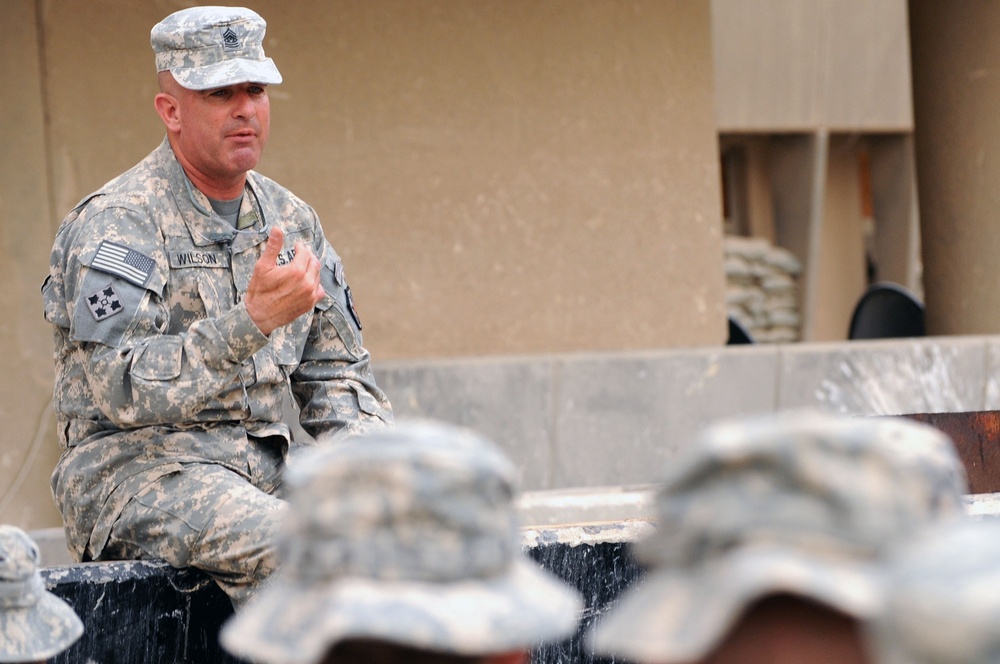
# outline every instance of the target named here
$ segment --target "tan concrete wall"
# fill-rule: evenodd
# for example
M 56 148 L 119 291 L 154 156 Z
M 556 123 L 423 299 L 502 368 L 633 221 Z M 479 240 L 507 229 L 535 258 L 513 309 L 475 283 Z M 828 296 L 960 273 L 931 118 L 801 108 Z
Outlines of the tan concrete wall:
M 0 416 L 0 522 L 21 525 L 55 523 L 58 518 L 48 484 L 49 473 L 58 455 L 52 433 L 52 343 L 48 325 L 42 320 L 38 291 L 48 269 L 48 251 L 52 243 L 48 220 L 51 214 L 47 195 L 43 106 L 34 1 L 12 0 L 0 4 L 0 25 L 19 27 L 8 31 L 0 42 L 0 88 L 8 92 L 0 97 L 0 285 Z
M 50 407 L 52 392 L 51 332 L 41 316 L 39 289 L 47 271 L 49 249 L 51 245 L 50 207 L 47 192 L 41 68 L 35 5 L 31 0 L 5 0 L 0 3 L 0 25 L 19 27 L 15 30 L 6 30 L 0 45 L 0 111 L 0 348 L 0 423 L 0 522 L 32 527 L 59 522 L 48 485 L 48 475 L 57 458 Z
M 912 112 L 906 0 L 712 0 L 716 87 L 717 122 L 721 131 L 771 130 L 786 131 L 825 127 L 831 130 L 902 130 L 912 128 Z
M 833 341 L 846 339 L 853 309 L 866 288 L 861 196 L 856 147 L 856 142 L 849 137 L 835 136 L 830 138 L 823 202 L 824 210 L 819 242 L 816 301 L 810 341 Z
M 923 278 L 916 184 L 916 171 L 912 133 L 871 137 L 868 141 L 871 159 L 872 202 L 875 221 L 874 251 L 877 264 L 877 279 L 892 281 L 906 287 L 923 301 Z
M 1000 49 L 996 36 L 1000 26 L 1000 3 L 986 2 L 937 3 L 932 0 L 910 0 L 910 16 L 914 77 L 915 144 L 928 333 L 937 334 L 995 333 L 1000 329 L 1000 260 L 1000 224 L 996 223 L 1000 202 L 1000 134 L 996 113 L 1000 105 L 1000 83 L 995 75 Z
M 381 0 L 377 2 L 278 2 L 250 2 L 269 22 L 267 48 L 286 80 L 272 91 L 272 136 L 260 169 L 293 189 L 316 207 L 346 266 L 365 327 L 366 342 L 377 358 L 522 353 L 718 344 L 725 342 L 719 182 L 713 110 L 709 0 L 587 0 L 514 0 L 478 2 L 459 0 Z M 163 135 L 151 106 L 154 87 L 148 29 L 178 3 L 52 0 L 43 3 L 56 201 L 60 211 L 147 153 Z

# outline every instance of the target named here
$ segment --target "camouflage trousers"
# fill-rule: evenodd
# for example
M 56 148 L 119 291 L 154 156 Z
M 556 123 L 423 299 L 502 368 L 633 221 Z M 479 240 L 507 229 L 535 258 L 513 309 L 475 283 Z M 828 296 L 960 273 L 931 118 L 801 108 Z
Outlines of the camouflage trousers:
M 227 594 L 237 609 L 252 597 L 278 565 L 274 543 L 279 520 L 278 514 L 285 502 L 273 494 L 281 488 L 281 454 L 275 453 L 271 462 L 263 465 L 253 483 L 234 471 L 216 464 L 189 464 L 181 471 L 167 475 L 146 487 L 129 501 L 114 525 L 101 559 L 161 559 L 176 567 L 195 567 L 208 573 Z

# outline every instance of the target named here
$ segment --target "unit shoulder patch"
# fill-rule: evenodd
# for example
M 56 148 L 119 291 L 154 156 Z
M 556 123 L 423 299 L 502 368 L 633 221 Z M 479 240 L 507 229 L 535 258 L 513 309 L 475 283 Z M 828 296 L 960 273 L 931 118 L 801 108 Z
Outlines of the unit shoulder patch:
M 87 296 L 86 301 L 89 309 L 95 320 L 99 322 L 123 311 L 123 304 L 118 294 L 111 283 L 109 283 L 98 291 Z

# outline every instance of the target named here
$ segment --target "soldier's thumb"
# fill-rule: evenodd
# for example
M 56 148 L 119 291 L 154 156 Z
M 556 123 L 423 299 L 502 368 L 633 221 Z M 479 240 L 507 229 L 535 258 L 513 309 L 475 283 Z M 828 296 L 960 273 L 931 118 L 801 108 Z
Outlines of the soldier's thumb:
M 264 267 L 274 267 L 283 247 L 284 235 L 283 230 L 276 226 L 271 229 L 264 251 L 261 256 L 260 261 Z

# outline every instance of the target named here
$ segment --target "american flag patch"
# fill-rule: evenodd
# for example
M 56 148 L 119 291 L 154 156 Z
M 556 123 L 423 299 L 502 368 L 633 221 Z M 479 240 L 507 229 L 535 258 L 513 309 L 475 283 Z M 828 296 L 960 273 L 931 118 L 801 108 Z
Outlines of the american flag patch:
M 99 247 L 91 263 L 91 267 L 123 278 L 139 286 L 145 285 L 155 265 L 155 261 L 147 255 L 111 241 L 104 240 Z

